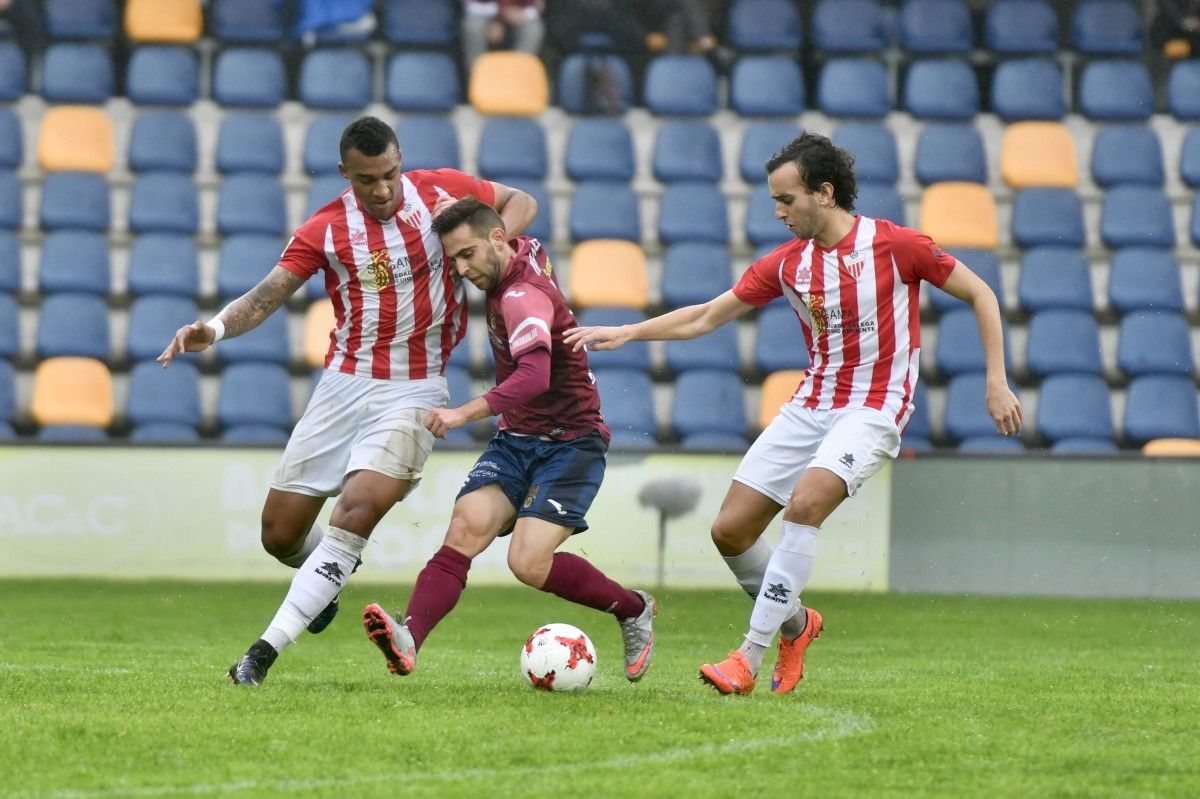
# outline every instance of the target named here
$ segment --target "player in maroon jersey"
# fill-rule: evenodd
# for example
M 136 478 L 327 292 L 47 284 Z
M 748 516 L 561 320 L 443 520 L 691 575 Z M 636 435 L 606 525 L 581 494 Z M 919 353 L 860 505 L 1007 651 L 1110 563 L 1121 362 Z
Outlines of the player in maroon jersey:
M 470 562 L 497 538 L 512 532 L 507 564 L 522 583 L 617 617 L 624 638 L 626 678 L 639 680 L 651 665 L 655 601 L 648 593 L 623 588 L 578 555 L 554 551 L 572 535 L 587 530 L 585 515 L 601 484 L 610 434 L 600 410 L 599 395 L 584 352 L 565 345 L 561 335 L 577 323 L 558 286 L 544 249 L 538 240 L 522 236 L 508 241 L 503 220 L 491 207 L 474 199 L 464 199 L 447 208 L 433 224 L 457 273 L 485 291 L 488 334 L 495 357 L 497 386 L 459 407 L 431 409 L 424 424 L 437 438 L 474 420 L 499 415 L 498 432 L 470 472 L 457 498 L 444 543 L 419 574 L 405 614 L 394 618 L 376 603 L 364 608 L 364 624 L 370 638 L 384 654 L 391 672 L 405 676 L 414 670 L 416 654 L 434 626 L 451 611 L 465 587 Z

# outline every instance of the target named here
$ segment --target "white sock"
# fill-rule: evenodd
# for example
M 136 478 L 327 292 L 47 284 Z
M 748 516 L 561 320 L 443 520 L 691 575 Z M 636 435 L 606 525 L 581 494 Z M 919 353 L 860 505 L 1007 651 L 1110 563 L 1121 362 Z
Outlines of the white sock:
M 342 589 L 352 572 L 366 543 L 366 538 L 336 527 L 330 527 L 317 546 L 297 572 L 283 602 L 262 638 L 278 651 L 295 641 L 313 619 Z
M 752 599 L 756 599 L 761 589 L 768 564 L 772 555 L 772 547 L 761 535 L 748 549 L 739 555 L 722 557 L 741 587 Z M 802 607 L 797 606 L 796 612 L 789 616 L 781 626 L 780 630 L 783 635 L 789 638 L 795 638 L 803 632 L 805 617 Z
M 752 612 L 747 641 L 762 647 L 768 647 L 785 620 L 791 616 L 799 605 L 798 597 L 811 576 L 815 557 L 817 528 L 784 521 L 782 537 L 767 566 L 761 589 Z
M 309 556 L 318 546 L 324 534 L 320 524 L 314 523 L 296 550 L 289 554 L 276 558 L 284 565 L 294 568 L 302 566 Z

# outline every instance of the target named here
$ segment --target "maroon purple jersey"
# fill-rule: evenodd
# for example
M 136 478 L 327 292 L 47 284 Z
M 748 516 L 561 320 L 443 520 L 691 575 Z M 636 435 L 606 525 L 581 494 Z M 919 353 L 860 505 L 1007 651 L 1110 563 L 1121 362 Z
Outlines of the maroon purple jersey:
M 611 433 L 601 413 L 599 394 L 584 349 L 576 351 L 562 343 L 562 335 L 578 324 L 557 283 L 544 247 L 535 238 L 519 237 L 509 242 L 516 252 L 499 284 L 486 294 L 486 316 L 489 340 L 495 357 L 497 386 L 511 375 L 521 354 L 540 347 L 551 352 L 550 387 L 523 406 L 502 413 L 498 425 L 500 429 L 522 434 L 549 436 L 554 439 L 571 440 L 596 432 L 608 443 Z

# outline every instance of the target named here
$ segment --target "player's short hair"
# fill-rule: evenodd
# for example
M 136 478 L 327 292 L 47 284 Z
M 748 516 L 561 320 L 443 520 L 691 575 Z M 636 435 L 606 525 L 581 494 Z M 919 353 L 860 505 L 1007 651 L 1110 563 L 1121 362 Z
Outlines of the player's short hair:
M 766 162 L 766 172 L 769 174 L 789 162 L 796 164 L 802 179 L 808 189 L 813 192 L 817 191 L 823 183 L 829 182 L 834 188 L 833 198 L 837 205 L 847 211 L 853 211 L 857 192 L 857 181 L 854 171 L 854 155 L 846 149 L 837 146 L 826 136 L 806 131 L 786 145 Z
M 362 116 L 351 122 L 342 132 L 339 145 L 339 156 L 344 163 L 348 150 L 356 149 L 364 155 L 372 157 L 383 154 L 391 144 L 399 148 L 399 143 L 394 129 L 381 119 L 371 116 Z
M 467 197 L 457 201 L 434 218 L 432 224 L 434 230 L 439 236 L 443 236 L 466 223 L 479 238 L 486 238 L 494 228 L 506 229 L 503 219 L 493 207 L 473 197 Z

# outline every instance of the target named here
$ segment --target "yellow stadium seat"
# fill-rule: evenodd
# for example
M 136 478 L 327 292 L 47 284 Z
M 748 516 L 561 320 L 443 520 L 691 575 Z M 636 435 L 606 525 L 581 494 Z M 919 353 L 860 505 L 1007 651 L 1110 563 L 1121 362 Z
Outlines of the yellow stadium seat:
M 106 365 L 97 359 L 78 357 L 54 357 L 43 360 L 37 367 L 34 378 L 31 406 L 32 418 L 40 425 L 71 424 L 107 427 L 112 423 L 114 415 L 113 385 L 111 375 Z
M 995 201 L 989 190 L 981 184 L 966 182 L 946 182 L 929 185 L 922 196 L 919 227 L 939 245 L 946 248 L 993 249 L 997 247 L 999 240 Z
M 305 319 L 303 350 L 305 361 L 310 367 L 323 367 L 331 340 L 330 336 L 336 323 L 332 302 L 328 299 L 316 300 L 309 306 Z
M 643 309 L 648 303 L 648 282 L 645 255 L 638 245 L 624 240 L 594 239 L 576 245 L 571 256 L 569 275 L 569 295 L 573 304 L 579 307 L 613 306 Z
M 1141 448 L 1144 455 L 1156 457 L 1189 457 L 1200 458 L 1200 439 L 1172 438 L 1150 440 Z
M 774 372 L 768 375 L 762 384 L 759 414 L 759 428 L 764 428 L 777 416 L 781 407 L 791 399 L 804 379 L 806 372 L 802 370 L 784 370 Z
M 1000 161 L 1000 168 L 1003 179 L 1013 190 L 1041 186 L 1075 188 L 1079 178 L 1076 150 L 1072 135 L 1062 123 L 1041 121 L 1027 121 L 1010 124 L 1003 134 Z
M 128 37 L 136 42 L 175 43 L 190 43 L 198 41 L 202 36 L 203 22 L 200 0 L 128 0 L 125 10 L 124 23 Z
M 549 86 L 544 64 L 536 55 L 512 51 L 493 51 L 485 53 L 477 59 L 471 70 L 468 89 L 469 101 L 476 110 L 484 115 L 535 116 L 546 110 L 549 102 Z
M 107 173 L 114 164 L 114 135 L 111 121 L 105 111 L 97 107 L 68 105 L 49 108 L 43 117 L 38 138 L 38 164 L 44 171 L 81 171 Z

